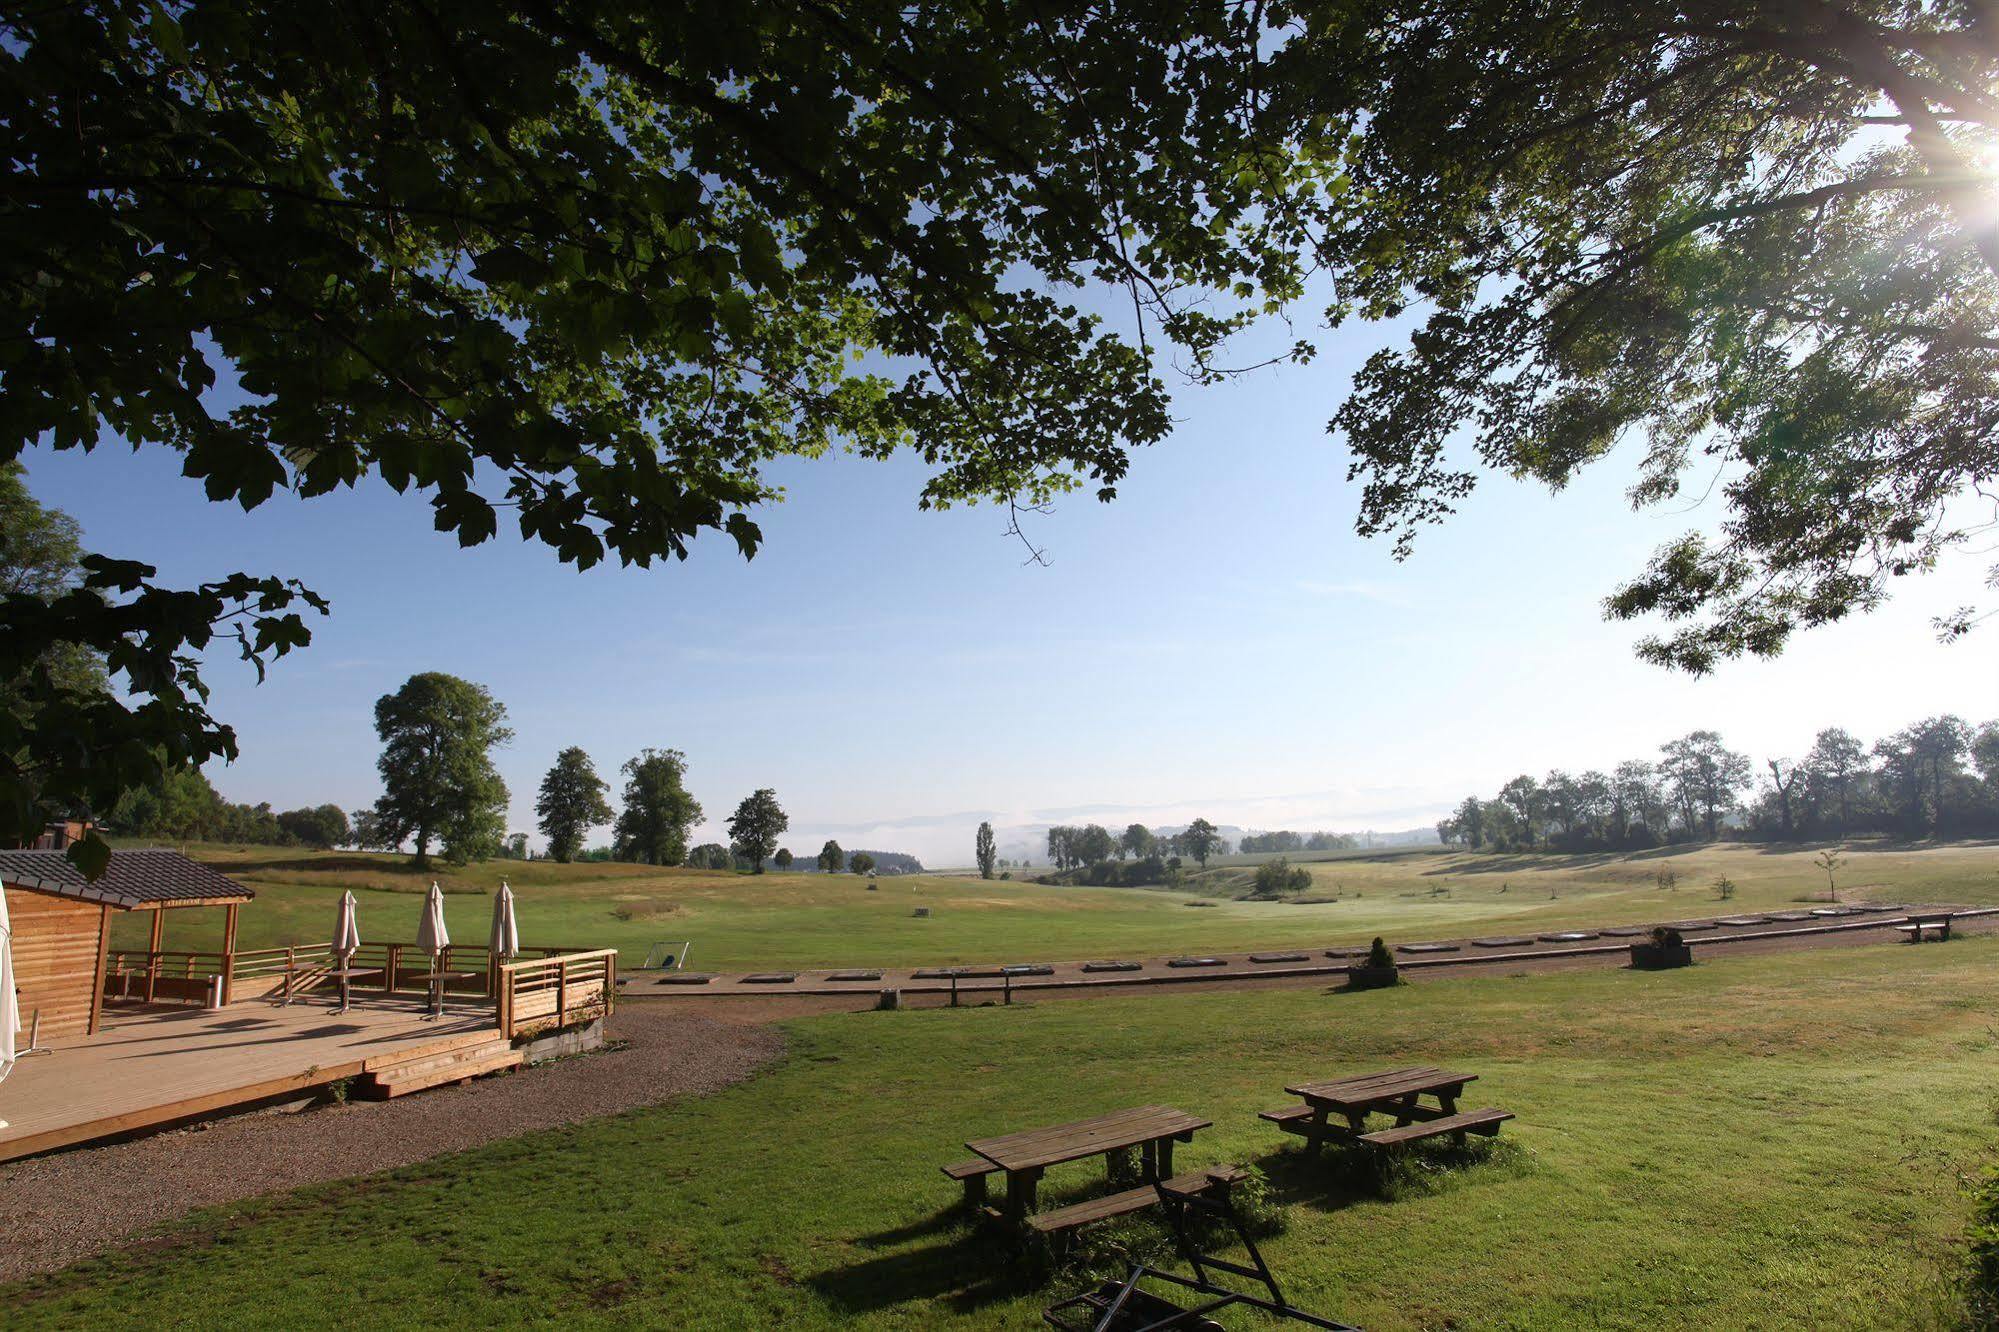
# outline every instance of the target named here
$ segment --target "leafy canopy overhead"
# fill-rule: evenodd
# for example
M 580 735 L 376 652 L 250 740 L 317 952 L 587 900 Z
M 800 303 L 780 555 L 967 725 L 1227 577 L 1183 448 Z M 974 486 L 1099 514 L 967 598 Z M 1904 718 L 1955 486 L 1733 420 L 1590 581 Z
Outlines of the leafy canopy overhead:
M 1205 354 L 1237 319 L 1175 298 L 1175 287 L 1230 281 L 1239 249 L 1269 230 L 1256 205 L 1286 162 L 1256 151 L 1234 64 L 1257 30 L 1250 13 L 1193 5 L 1147 7 L 1142 34 L 1115 8 L 1043 21 L 1003 8 L 735 4 L 686 10 L 577 3 L 341 5 L 321 0 L 84 0 L 0 14 L 0 118 L 10 149 L 0 227 L 0 462 L 30 446 L 172 448 L 209 498 L 254 508 L 284 489 L 309 498 L 374 477 L 429 496 L 438 529 L 476 544 L 507 520 L 575 565 L 683 557 L 699 532 L 723 531 L 748 555 L 761 538 L 749 511 L 779 495 L 766 464 L 842 444 L 873 458 L 910 446 L 932 467 L 925 507 L 987 498 L 1033 505 L 1079 485 L 1111 498 L 1134 448 L 1165 436 L 1168 396 L 1144 350 L 1071 299 L 1078 286 L 1114 281 L 1165 336 Z M 190 594 L 153 586 L 142 562 L 88 564 L 91 588 L 119 606 L 55 622 L 10 599 L 0 671 L 17 670 L 66 636 L 105 654 L 132 707 L 65 717 L 117 761 L 48 791 L 74 805 L 107 805 L 154 753 L 169 767 L 235 755 L 234 733 L 210 716 L 193 658 L 222 626 L 257 664 L 305 643 L 317 597 L 279 578 L 232 575 Z M 1259 286 L 1294 290 L 1297 264 L 1274 251 Z M 36 759 L 62 747 L 55 733 L 23 737 Z
M 10 150 L 0 217 L 0 462 L 30 446 L 171 448 L 210 498 L 254 507 L 284 488 L 309 498 L 374 477 L 429 496 L 438 529 L 478 543 L 509 521 L 574 565 L 680 557 L 703 531 L 754 552 L 773 460 L 844 446 L 874 458 L 908 447 L 931 467 L 920 502 L 1036 504 L 1076 486 L 1112 498 L 1136 449 L 1169 430 L 1164 357 L 1203 381 L 1227 373 L 1230 336 L 1330 284 L 1332 321 L 1418 315 L 1408 342 L 1371 360 L 1332 419 L 1364 487 L 1359 529 L 1407 544 L 1492 469 L 1560 485 L 1630 434 L 1646 440 L 1635 500 L 1719 485 L 1720 531 L 1675 543 L 1607 603 L 1614 617 L 1664 616 L 1671 630 L 1641 650 L 1694 671 L 1868 606 L 1969 532 L 1953 501 L 1994 474 L 1996 36 L 1980 5 L 1902 0 L 1508 5 L 1421 0 L 1017 6 L 742 3 L 685 10 L 564 0 L 352 7 L 315 0 L 78 1 L 0 16 L 0 118 Z M 223 632 L 257 664 L 304 644 L 319 599 L 280 578 L 230 574 L 193 593 L 157 587 L 146 564 L 83 558 L 87 586 L 50 605 L 15 594 L 0 604 L 0 679 L 69 642 L 100 653 L 128 695 L 13 736 L 50 799 L 101 807 L 153 768 L 234 754 L 234 735 L 208 713 L 194 654 Z M 9 771 L 0 814 L 22 829 L 27 775 Z
M 1301 7 L 1302 34 L 1281 55 L 1301 100 L 1300 138 L 1343 164 L 1345 192 L 1321 253 L 1339 289 L 1333 317 L 1422 314 L 1407 344 L 1372 357 L 1333 421 L 1365 486 L 1359 527 L 1407 547 L 1418 525 L 1446 517 L 1471 489 L 1480 466 L 1560 486 L 1627 436 L 1643 439 L 1634 503 L 1718 490 L 1724 504 L 1717 532 L 1676 540 L 1606 603 L 1613 618 L 1660 615 L 1674 627 L 1640 645 L 1645 657 L 1698 672 L 1741 653 L 1775 654 L 1793 632 L 1876 605 L 1893 577 L 1923 569 L 1991 518 L 1952 507 L 1999 470 L 1999 30 L 1985 5 L 1911 0 L 1790 0 L 1766 5 L 1563 0 L 1542 5 L 1400 3 Z M 1940 627 L 1961 632 L 1971 611 Z

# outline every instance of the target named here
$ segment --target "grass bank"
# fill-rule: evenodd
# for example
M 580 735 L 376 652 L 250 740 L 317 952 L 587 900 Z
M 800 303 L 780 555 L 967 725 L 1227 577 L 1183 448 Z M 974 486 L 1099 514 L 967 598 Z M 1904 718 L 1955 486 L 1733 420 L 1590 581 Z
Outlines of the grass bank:
M 989 1246 L 970 1242 L 949 1209 L 955 1188 L 935 1170 L 968 1138 L 1158 1100 L 1216 1120 L 1180 1161 L 1261 1161 L 1277 1184 L 1290 1224 L 1265 1250 L 1300 1304 L 1372 1329 L 1596 1327 L 1863 1328 L 1939 1326 L 1953 1307 L 1969 1216 L 1956 1171 L 1994 1152 L 1993 1087 L 1999 1068 L 1999 940 L 1977 937 L 1920 949 L 1898 946 L 1728 959 L 1669 974 L 1604 971 L 1456 979 L 1352 996 L 1293 990 L 833 1016 L 790 1023 L 793 1052 L 775 1071 L 717 1096 L 530 1136 L 387 1174 L 197 1215 L 147 1248 L 0 1293 L 9 1328 L 156 1327 L 196 1309 L 213 1326 L 316 1328 L 367 1321 L 472 1328 L 540 1323 L 584 1327 L 986 1328 L 1032 1326 L 1046 1292 L 1022 1290 Z M 1253 1116 L 1282 1101 L 1285 1080 L 1410 1062 L 1458 1065 L 1483 1074 L 1472 1099 L 1515 1110 L 1509 1161 L 1448 1174 L 1394 1202 L 1346 1191 Z M 1090 1173 L 1080 1166 L 1050 1181 L 1079 1185 Z
M 1619 856 L 1487 856 L 1448 852 L 1351 854 L 1311 865 L 1314 886 L 1297 901 L 1251 902 L 1159 890 L 1068 888 L 942 876 L 882 877 L 875 892 L 854 876 L 742 875 L 624 865 L 504 862 L 417 872 L 400 857 L 245 848 L 191 848 L 256 889 L 259 899 L 242 911 L 240 941 L 245 948 L 325 940 L 340 891 L 355 889 L 367 936 L 414 938 L 422 891 L 435 876 L 448 890 L 447 917 L 456 938 L 482 942 L 488 929 L 488 894 L 504 876 L 516 890 L 524 942 L 620 948 L 629 967 L 656 941 L 693 940 L 693 964 L 704 969 L 1053 960 L 1361 942 L 1382 934 L 1394 941 L 1625 922 L 1646 923 L 1825 899 L 1826 877 L 1812 862 L 1817 849 L 1728 844 Z M 1929 848 L 1852 848 L 1839 875 L 1842 896 L 1999 903 L 1999 845 L 1960 844 Z M 219 913 L 185 911 L 172 919 L 168 947 L 212 947 L 220 942 Z M 114 937 L 123 947 L 143 947 L 144 921 L 124 917 Z M 1711 884 L 1724 875 L 1738 884 L 1733 899 L 1721 902 Z

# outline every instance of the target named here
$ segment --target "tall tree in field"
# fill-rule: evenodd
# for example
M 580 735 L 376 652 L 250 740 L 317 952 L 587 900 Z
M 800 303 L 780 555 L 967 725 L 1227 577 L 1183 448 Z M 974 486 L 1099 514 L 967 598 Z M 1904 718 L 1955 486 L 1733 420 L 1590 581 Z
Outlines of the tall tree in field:
M 301 844 L 324 850 L 346 844 L 352 834 L 348 817 L 340 807 L 329 803 L 314 807 L 291 810 L 276 814 L 276 820 L 283 831 Z
M 1092 823 L 1074 831 L 1074 840 L 1070 848 L 1072 856 L 1079 864 L 1092 864 L 1111 859 L 1118 845 L 1117 841 L 1107 829 L 1099 825 Z
M 536 806 L 540 830 L 546 840 L 550 856 L 559 863 L 569 863 L 582 849 L 589 829 L 610 822 L 614 814 L 605 798 L 609 787 L 598 775 L 588 754 L 582 748 L 572 746 L 561 751 L 542 781 Z
M 1778 804 L 1780 823 L 1779 833 L 1782 838 L 1788 840 L 1794 836 L 1795 830 L 1793 795 L 1802 771 L 1800 765 L 1773 758 L 1765 761 L 1770 776 L 1771 788 Z
M 662 866 L 679 865 L 687 858 L 689 830 L 702 819 L 703 809 L 685 788 L 686 760 L 682 751 L 646 749 L 623 765 L 622 807 L 614 824 L 614 853 L 618 859 Z
M 856 875 L 865 875 L 871 873 L 876 867 L 875 859 L 872 854 L 864 851 L 857 851 L 850 856 L 848 866 L 850 872 Z
M 778 869 L 782 872 L 787 872 L 791 869 L 795 858 L 789 849 L 780 847 L 774 854 L 773 860 Z
M 1452 817 L 1453 824 L 1459 838 L 1473 851 L 1483 847 L 1487 839 L 1482 802 L 1476 797 L 1467 797 L 1457 808 Z
M 989 821 L 982 821 L 978 828 L 975 839 L 975 857 L 982 879 L 993 879 L 997 860 L 996 843 L 994 831 Z
M 1121 835 L 1119 841 L 1124 853 L 1135 859 L 1142 859 L 1156 853 L 1157 840 L 1150 830 L 1143 824 L 1134 822 L 1128 825 Z
M 1611 821 L 1613 837 L 1620 843 L 1629 841 L 1633 825 L 1649 838 L 1663 839 L 1666 832 L 1665 806 L 1655 765 L 1645 760 L 1628 760 L 1618 764 L 1612 775 L 1612 808 Z
M 1511 810 L 1521 845 L 1531 848 L 1538 842 L 1546 805 L 1546 801 L 1540 786 L 1532 777 L 1523 774 L 1507 782 L 1499 791 L 1499 801 Z
M 1849 828 L 1856 789 L 1866 780 L 1869 770 L 1867 751 L 1861 741 L 1843 728 L 1834 727 L 1820 731 L 1803 763 L 1808 798 L 1821 808 L 1837 811 L 1838 831 L 1843 837 Z
M 764 863 L 770 856 L 783 832 L 789 827 L 788 817 L 779 805 L 772 788 L 760 788 L 741 802 L 726 823 L 734 844 L 752 865 L 754 874 L 764 874 Z
M 504 833 L 508 791 L 492 762 L 491 751 L 511 741 L 512 731 L 505 725 L 506 709 L 482 686 L 448 674 L 431 672 L 413 675 L 400 690 L 378 700 L 375 710 L 376 728 L 384 749 L 377 766 L 385 789 L 374 808 L 381 829 L 394 843 L 411 842 L 417 865 L 426 865 L 431 842 L 440 842 L 448 858 L 458 863 L 491 855 Z
M 1930 717 L 1876 744 L 1875 753 L 1881 759 L 1883 780 L 1898 796 L 1906 831 L 1912 835 L 1928 832 L 1933 837 L 1942 831 L 1954 782 L 1960 776 L 1973 737 L 1970 727 L 1957 716 Z
M 1752 769 L 1748 757 L 1727 749 L 1716 732 L 1701 729 L 1662 746 L 1660 768 L 1672 785 L 1683 811 L 1690 835 L 1703 833 L 1709 841 L 1718 838 L 1721 818 L 1736 807 L 1740 794 L 1750 785 Z
M 1180 836 L 1187 854 L 1192 855 L 1204 870 L 1210 856 L 1215 854 L 1222 840 L 1215 826 L 1204 818 L 1197 818 L 1190 823 Z
M 846 865 L 846 854 L 836 840 L 828 839 L 823 845 L 816 859 L 817 868 L 824 873 L 839 873 Z

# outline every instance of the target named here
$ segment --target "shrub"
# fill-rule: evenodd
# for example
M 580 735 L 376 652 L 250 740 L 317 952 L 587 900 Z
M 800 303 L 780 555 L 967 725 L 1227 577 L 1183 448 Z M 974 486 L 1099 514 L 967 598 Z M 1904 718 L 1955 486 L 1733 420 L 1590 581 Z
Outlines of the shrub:
M 1383 968 L 1395 966 L 1395 958 L 1381 937 L 1375 937 L 1372 942 L 1369 951 L 1366 965 L 1372 968 Z
M 1736 892 L 1736 885 L 1726 875 L 1716 879 L 1713 885 L 1719 899 L 1725 901 L 1732 899 Z
M 1253 895 L 1260 898 L 1273 898 L 1289 893 L 1301 892 L 1311 887 L 1311 874 L 1305 867 L 1292 867 L 1286 857 L 1280 856 L 1260 865 L 1255 872 Z

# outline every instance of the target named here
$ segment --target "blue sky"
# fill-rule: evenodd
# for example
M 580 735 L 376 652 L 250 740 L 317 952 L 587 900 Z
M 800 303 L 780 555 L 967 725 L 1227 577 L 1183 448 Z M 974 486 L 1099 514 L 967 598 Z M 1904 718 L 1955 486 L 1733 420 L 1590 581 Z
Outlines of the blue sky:
M 1778 661 L 1732 663 L 1702 681 L 1666 673 L 1633 658 L 1634 627 L 1602 622 L 1599 601 L 1660 542 L 1713 516 L 1699 507 L 1631 513 L 1622 498 L 1630 461 L 1611 458 L 1563 494 L 1491 477 L 1449 525 L 1426 532 L 1407 564 L 1351 532 L 1357 498 L 1324 422 L 1380 331 L 1356 329 L 1328 342 L 1317 363 L 1180 393 L 1173 439 L 1139 455 L 1117 502 L 1072 497 L 1030 528 L 1050 567 L 1028 567 L 998 511 L 918 512 L 921 464 L 832 457 L 783 468 L 790 502 L 760 514 L 767 544 L 752 563 L 710 538 L 686 564 L 578 573 L 510 535 L 469 551 L 431 530 L 428 504 L 378 485 L 306 503 L 282 496 L 253 513 L 207 503 L 166 450 L 28 455 L 32 489 L 81 520 L 91 549 L 153 561 L 174 585 L 241 569 L 298 577 L 334 602 L 309 651 L 277 665 L 265 683 L 221 652 L 209 669 L 216 713 L 239 729 L 242 759 L 210 774 L 231 800 L 364 805 L 378 793 L 371 706 L 416 670 L 448 670 L 485 684 L 508 706 L 517 738 L 498 760 L 513 793 L 513 826 L 529 831 L 538 779 L 560 747 L 582 744 L 607 778 L 641 746 L 682 748 L 712 829 L 754 787 L 772 785 L 792 817 L 791 847 L 812 851 L 825 836 L 963 865 L 981 817 L 1004 827 L 1075 818 L 1172 824 L 1196 815 L 1243 826 L 1387 830 L 1425 824 L 1468 791 L 1489 792 L 1513 773 L 1607 766 L 1703 725 L 1755 756 L 1800 754 L 1820 727 L 1841 723 L 1869 739 L 1936 711 L 1995 717 L 1994 628 L 1950 648 L 1933 642 L 1928 616 L 1979 599 L 1986 556 L 1967 555 L 1906 587 L 1887 611 L 1802 638 Z

